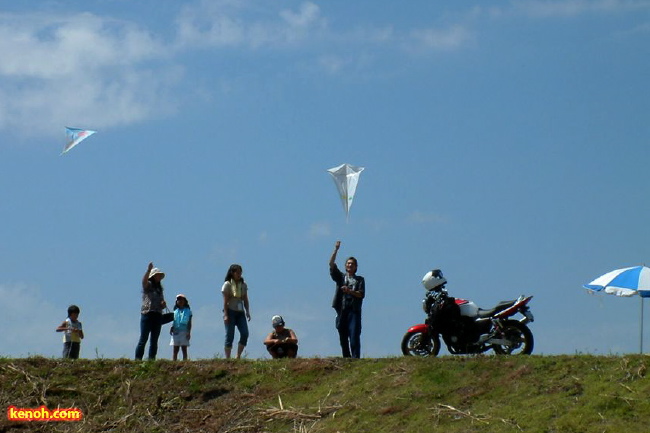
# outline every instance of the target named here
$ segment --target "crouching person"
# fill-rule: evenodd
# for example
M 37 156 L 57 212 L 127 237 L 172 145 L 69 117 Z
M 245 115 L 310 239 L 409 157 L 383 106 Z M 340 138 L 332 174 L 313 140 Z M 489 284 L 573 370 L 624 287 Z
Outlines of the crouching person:
M 278 315 L 272 316 L 272 324 L 274 331 L 268 334 L 264 342 L 270 355 L 275 359 L 280 358 L 296 358 L 298 350 L 298 339 L 293 330 L 285 327 L 285 323 L 282 317 Z

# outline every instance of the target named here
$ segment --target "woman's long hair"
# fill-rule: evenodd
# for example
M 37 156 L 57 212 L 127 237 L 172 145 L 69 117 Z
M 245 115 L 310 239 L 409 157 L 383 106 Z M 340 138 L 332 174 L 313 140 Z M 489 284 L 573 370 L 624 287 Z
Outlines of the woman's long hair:
M 236 271 L 242 272 L 242 267 L 238 264 L 232 264 L 229 268 L 225 277 L 224 281 L 231 281 L 233 276 L 234 272 L 238 272 Z M 244 281 L 243 277 L 242 275 L 241 279 L 242 283 Z

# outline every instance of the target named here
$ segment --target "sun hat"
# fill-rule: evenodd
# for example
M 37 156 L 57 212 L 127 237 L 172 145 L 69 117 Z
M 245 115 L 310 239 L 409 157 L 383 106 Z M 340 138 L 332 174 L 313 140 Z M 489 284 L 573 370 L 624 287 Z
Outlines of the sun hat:
M 181 298 L 185 299 L 187 302 L 187 297 L 183 294 L 177 294 L 176 297 L 176 299 Z
M 280 326 L 284 326 L 285 324 L 284 320 L 283 320 L 282 316 L 278 315 L 276 315 L 272 317 L 272 325 L 274 328 Z
M 150 271 L 148 279 L 150 279 L 157 274 L 161 274 L 163 276 L 160 278 L 164 278 L 165 277 L 165 273 L 158 269 L 158 268 L 154 268 Z

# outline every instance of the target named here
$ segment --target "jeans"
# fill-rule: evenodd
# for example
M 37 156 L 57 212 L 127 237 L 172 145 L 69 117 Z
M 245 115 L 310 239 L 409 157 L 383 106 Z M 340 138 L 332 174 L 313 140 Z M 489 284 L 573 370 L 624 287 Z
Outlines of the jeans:
M 140 338 L 135 351 L 135 359 L 140 360 L 143 358 L 146 343 L 150 336 L 149 354 L 148 359 L 151 360 L 155 360 L 158 347 L 158 340 L 160 335 L 162 323 L 161 324 L 162 314 L 158 312 L 149 312 L 141 315 L 140 327 L 141 333 Z
M 345 357 L 360 358 L 360 348 L 361 344 L 360 340 L 361 330 L 361 311 L 343 310 L 338 313 L 336 320 L 336 327 L 338 331 L 342 350 L 342 356 Z
M 232 348 L 234 339 L 235 326 L 238 330 L 240 335 L 239 345 L 246 346 L 249 334 L 246 316 L 244 311 L 237 311 L 229 309 L 227 310 L 228 318 L 228 322 L 225 326 L 225 348 Z

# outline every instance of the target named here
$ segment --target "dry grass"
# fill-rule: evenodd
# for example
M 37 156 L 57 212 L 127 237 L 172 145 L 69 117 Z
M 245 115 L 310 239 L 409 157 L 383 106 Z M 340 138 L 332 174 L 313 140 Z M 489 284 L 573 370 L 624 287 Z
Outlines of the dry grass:
M 319 359 L 239 361 L 207 360 L 184 362 L 158 361 L 153 363 L 106 359 L 70 361 L 40 358 L 0 359 L 0 405 L 27 408 L 80 408 L 84 416 L 81 422 L 18 422 L 0 419 L 0 432 L 219 432 L 223 433 L 274 432 L 314 433 L 327 432 L 403 432 L 426 431 L 436 428 L 447 433 L 478 432 L 645 432 L 650 421 L 650 384 L 646 377 L 646 356 L 598 357 L 585 355 L 550 357 L 446 357 L 435 359 L 396 358 L 357 360 Z

